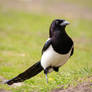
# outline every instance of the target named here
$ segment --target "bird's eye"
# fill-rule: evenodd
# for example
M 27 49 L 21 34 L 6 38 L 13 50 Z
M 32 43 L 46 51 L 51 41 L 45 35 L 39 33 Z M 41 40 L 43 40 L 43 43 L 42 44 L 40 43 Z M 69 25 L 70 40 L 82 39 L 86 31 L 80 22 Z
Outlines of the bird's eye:
M 56 21 L 56 26 L 59 22 L 60 21 Z

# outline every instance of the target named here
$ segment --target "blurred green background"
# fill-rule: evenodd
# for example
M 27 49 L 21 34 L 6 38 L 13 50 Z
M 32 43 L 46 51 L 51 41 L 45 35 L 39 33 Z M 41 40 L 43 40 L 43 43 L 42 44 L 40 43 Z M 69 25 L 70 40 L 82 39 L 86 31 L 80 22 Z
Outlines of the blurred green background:
M 40 0 L 0 0 L 0 91 L 1 89 L 5 90 L 9 90 L 12 92 L 47 92 L 57 88 L 62 88 L 60 87 L 66 88 L 70 85 L 77 85 L 77 83 L 81 82 L 86 80 L 87 78 L 92 76 L 92 0 Z M 60 72 L 58 73 L 52 72 L 52 73 L 48 75 L 49 79 L 49 83 L 47 85 L 43 72 L 31 79 L 24 82 L 22 86 L 18 87 L 12 86 L 8 86 L 4 84 L 1 83 L 3 81 L 11 78 L 22 72 L 36 62 L 41 59 L 41 50 L 44 44 L 48 37 L 49 31 L 49 27 L 53 19 L 56 19 L 59 18 L 67 20 L 71 23 L 66 29 L 68 34 L 71 36 L 74 41 L 75 45 L 75 49 L 74 54 L 62 68 L 60 68 Z

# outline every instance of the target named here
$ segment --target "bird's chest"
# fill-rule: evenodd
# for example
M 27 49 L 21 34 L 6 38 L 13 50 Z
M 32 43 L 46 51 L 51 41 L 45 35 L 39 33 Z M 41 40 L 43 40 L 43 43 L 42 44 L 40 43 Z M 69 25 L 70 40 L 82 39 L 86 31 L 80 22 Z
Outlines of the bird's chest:
M 57 36 L 53 37 L 52 41 L 52 45 L 55 51 L 59 53 L 60 54 L 67 54 L 71 48 L 73 44 L 72 40 L 67 36 L 66 35 L 61 37 L 59 34 L 58 36 L 56 35 Z
M 42 64 L 43 68 L 47 68 L 49 66 L 53 66 L 51 67 L 55 66 L 53 67 L 57 66 L 55 67 L 63 65 L 65 62 L 66 64 L 66 62 L 68 59 L 70 55 L 71 50 L 70 52 L 69 50 L 69 53 L 65 54 L 60 54 L 54 51 L 52 47 L 52 45 L 50 45 L 48 49 L 43 53 L 41 60 L 41 66 Z

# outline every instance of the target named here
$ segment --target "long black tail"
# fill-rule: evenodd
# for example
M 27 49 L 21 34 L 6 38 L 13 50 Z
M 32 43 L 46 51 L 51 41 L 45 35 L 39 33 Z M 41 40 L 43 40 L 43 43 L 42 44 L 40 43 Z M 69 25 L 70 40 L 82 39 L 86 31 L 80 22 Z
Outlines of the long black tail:
M 14 83 L 23 82 L 23 81 L 28 79 L 36 75 L 42 71 L 43 69 L 41 65 L 40 61 L 38 62 L 32 66 L 22 73 L 12 79 L 5 82 L 6 84 L 11 85 Z

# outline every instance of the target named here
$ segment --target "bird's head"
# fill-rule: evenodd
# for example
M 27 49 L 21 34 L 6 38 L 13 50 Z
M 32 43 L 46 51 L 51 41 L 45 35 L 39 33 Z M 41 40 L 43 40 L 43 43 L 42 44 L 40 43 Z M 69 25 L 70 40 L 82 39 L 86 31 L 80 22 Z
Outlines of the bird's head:
M 53 34 L 54 31 L 61 31 L 65 30 L 66 25 L 67 25 L 71 24 L 67 21 L 63 19 L 54 19 L 56 20 L 52 21 L 50 28 L 50 35 Z

